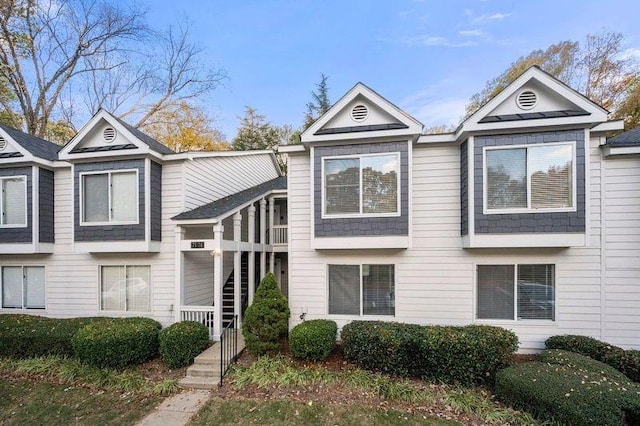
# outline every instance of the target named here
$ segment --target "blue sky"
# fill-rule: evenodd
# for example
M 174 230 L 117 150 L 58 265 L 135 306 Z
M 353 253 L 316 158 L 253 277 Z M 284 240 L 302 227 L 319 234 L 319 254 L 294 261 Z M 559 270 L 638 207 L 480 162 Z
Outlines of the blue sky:
M 519 57 L 562 40 L 583 40 L 586 34 L 605 30 L 622 32 L 625 37 L 625 51 L 640 60 L 640 8 L 637 1 L 552 1 L 436 0 L 262 1 L 225 0 L 201 1 L 149 0 L 149 20 L 157 29 L 184 17 L 189 21 L 192 40 L 207 50 L 202 63 L 224 68 L 228 75 L 226 83 L 202 100 L 218 128 L 231 140 L 234 136 L 246 104 L 255 108 L 274 124 L 301 125 L 306 104 L 322 72 L 329 76 L 330 99 L 333 103 L 360 80 L 428 126 L 457 123 L 470 96 L 484 87 L 486 81 L 498 75 Z

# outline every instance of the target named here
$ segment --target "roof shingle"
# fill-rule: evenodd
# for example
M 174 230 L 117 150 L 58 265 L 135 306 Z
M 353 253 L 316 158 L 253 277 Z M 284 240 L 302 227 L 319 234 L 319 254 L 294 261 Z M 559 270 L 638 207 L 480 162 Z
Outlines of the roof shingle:
M 640 126 L 635 128 L 611 138 L 607 139 L 606 145 L 611 146 L 640 146 Z
M 58 159 L 58 152 L 62 147 L 56 144 L 28 134 L 0 123 L 0 126 L 11 138 L 23 148 L 35 156 L 44 159 L 53 161 Z

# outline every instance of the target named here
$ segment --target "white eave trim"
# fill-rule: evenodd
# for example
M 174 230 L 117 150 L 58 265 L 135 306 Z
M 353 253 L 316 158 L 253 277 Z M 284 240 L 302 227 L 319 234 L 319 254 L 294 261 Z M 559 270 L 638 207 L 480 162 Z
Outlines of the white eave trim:
M 424 144 L 447 143 L 455 143 L 458 139 L 456 133 L 448 133 L 444 134 L 426 134 L 420 135 L 417 141 L 418 144 Z
M 305 152 L 306 150 L 305 146 L 301 143 L 300 144 L 284 145 L 282 145 L 278 146 L 278 152 L 281 153 L 294 153 Z
M 640 146 L 611 146 L 603 145 L 602 148 L 604 157 L 606 158 L 619 155 L 627 155 L 640 154 Z
M 584 247 L 586 244 L 586 238 L 584 233 L 564 233 L 542 234 L 479 234 L 475 233 L 472 240 L 468 235 L 462 237 L 462 248 L 553 248 Z
M 409 236 L 381 236 L 359 237 L 348 236 L 350 237 L 317 237 L 312 240 L 312 248 L 316 250 L 328 250 L 333 249 L 337 250 L 360 249 L 405 249 L 409 248 Z
M 74 244 L 74 251 L 77 253 L 117 253 L 160 252 L 161 242 L 159 241 L 106 241 L 84 242 L 76 242 Z
M 624 120 L 612 120 L 611 121 L 607 121 L 603 123 L 598 124 L 590 129 L 591 134 L 602 132 L 614 131 L 619 130 L 624 130 Z
M 246 151 L 191 151 L 167 154 L 162 155 L 165 160 L 192 160 L 198 158 L 232 157 L 236 157 L 258 155 L 273 154 L 273 151 L 269 150 L 250 150 Z
M 54 243 L 41 243 L 8 243 L 0 244 L 0 254 L 48 254 L 53 253 L 54 249 Z

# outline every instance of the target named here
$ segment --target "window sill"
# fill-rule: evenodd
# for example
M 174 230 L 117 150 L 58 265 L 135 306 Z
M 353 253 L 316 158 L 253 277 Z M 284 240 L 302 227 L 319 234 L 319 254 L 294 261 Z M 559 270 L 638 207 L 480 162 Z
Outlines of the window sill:
M 550 213 L 568 213 L 577 211 L 576 207 L 568 207 L 564 208 L 556 208 L 532 209 L 525 208 L 503 209 L 493 209 L 483 208 L 483 215 L 494 215 L 517 214 L 527 214 Z
M 137 221 L 114 221 L 110 222 L 106 221 L 108 222 L 80 222 L 80 226 L 83 227 L 107 226 L 111 226 L 132 225 L 137 225 L 141 222 Z

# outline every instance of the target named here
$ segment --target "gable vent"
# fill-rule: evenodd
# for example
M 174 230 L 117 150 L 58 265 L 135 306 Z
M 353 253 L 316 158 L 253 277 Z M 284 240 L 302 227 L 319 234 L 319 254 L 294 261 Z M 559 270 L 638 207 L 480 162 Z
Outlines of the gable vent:
M 0 136 L 0 151 L 4 150 L 6 148 L 7 144 L 6 139 L 2 136 Z
M 110 143 L 114 140 L 115 140 L 116 135 L 116 131 L 113 127 L 108 127 L 104 129 L 103 134 L 103 138 L 105 142 Z
M 351 111 L 351 117 L 354 121 L 359 122 L 365 121 L 368 116 L 369 111 L 367 107 L 365 105 L 359 104 L 355 105 Z
M 535 92 L 527 90 L 520 93 L 517 97 L 517 103 L 518 107 L 524 110 L 528 110 L 533 108 L 537 102 L 537 96 Z

